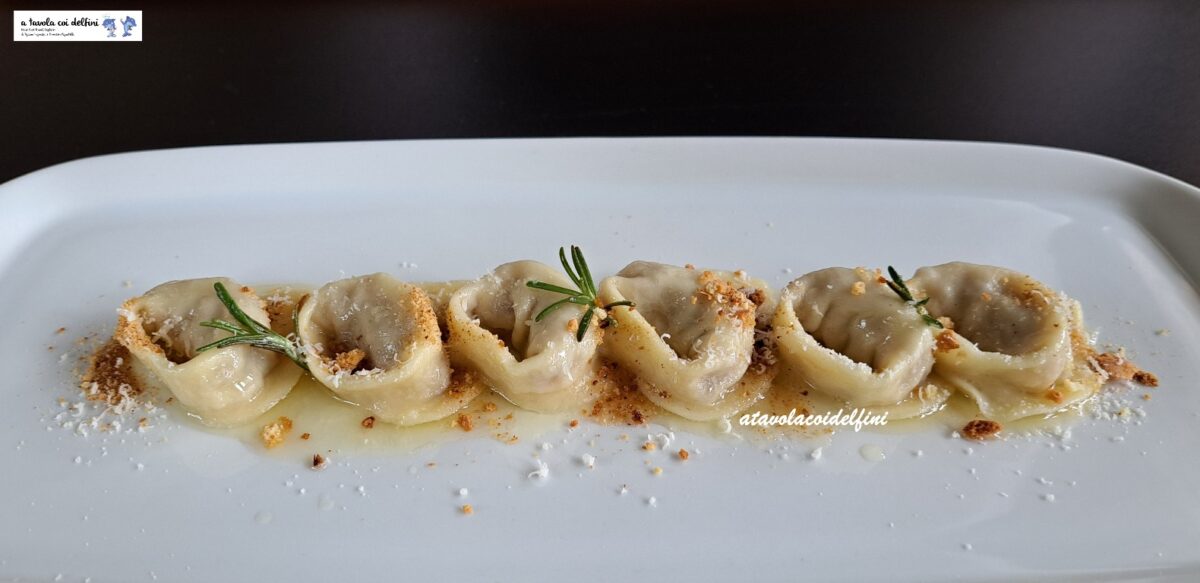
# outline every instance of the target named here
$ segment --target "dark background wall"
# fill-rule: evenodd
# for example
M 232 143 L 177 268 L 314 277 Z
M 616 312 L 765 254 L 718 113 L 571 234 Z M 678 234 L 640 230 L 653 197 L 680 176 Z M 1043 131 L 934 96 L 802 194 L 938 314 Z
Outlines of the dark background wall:
M 142 9 L 144 43 L 0 43 L 0 181 L 61 161 L 102 153 L 192 145 L 353 139 L 637 135 L 784 135 L 894 137 L 1005 141 L 1057 146 L 1111 155 L 1200 184 L 1200 3 L 1195 0 L 819 1 L 784 3 L 644 1 L 330 2 L 122 2 L 1 2 L 8 20 L 12 9 Z

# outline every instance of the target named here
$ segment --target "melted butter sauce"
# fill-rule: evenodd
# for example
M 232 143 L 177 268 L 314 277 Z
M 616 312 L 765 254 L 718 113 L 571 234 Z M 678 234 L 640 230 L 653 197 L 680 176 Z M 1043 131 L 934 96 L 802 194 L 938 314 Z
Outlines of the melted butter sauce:
M 793 409 L 799 414 L 850 411 L 853 407 L 776 384 L 760 401 L 725 421 L 692 421 L 661 410 L 638 395 L 628 395 L 616 406 L 583 406 L 578 412 L 543 414 L 517 408 L 492 390 L 485 391 L 457 414 L 425 424 L 403 427 L 377 420 L 369 429 L 363 423 L 369 412 L 335 398 L 330 391 L 306 374 L 287 397 L 257 420 L 237 428 L 219 429 L 203 426 L 176 404 L 167 406 L 177 418 L 186 418 L 189 425 L 244 442 L 249 449 L 273 455 L 350 454 L 409 455 L 472 439 L 485 438 L 509 445 L 530 445 L 577 422 L 581 427 L 612 426 L 625 428 L 633 441 L 640 441 L 645 434 L 665 430 L 697 435 L 733 444 L 746 443 L 765 446 L 777 442 L 795 442 L 817 447 L 829 444 L 838 432 L 854 432 L 853 426 L 740 425 L 741 416 L 757 411 L 765 415 L 787 416 Z M 900 435 L 934 432 L 949 435 L 980 414 L 972 399 L 956 393 L 938 411 L 921 417 L 889 421 L 886 425 L 863 426 L 861 432 L 885 435 Z M 1010 436 L 1037 433 L 1072 424 L 1083 417 L 1081 404 L 1054 414 L 1005 423 L 1004 435 Z M 261 428 L 281 417 L 290 418 L 293 427 L 284 444 L 271 450 L 263 447 Z M 625 414 L 632 408 L 641 412 L 642 424 L 637 424 Z M 597 391 L 612 390 L 611 382 L 601 381 Z M 469 418 L 470 431 L 465 431 L 463 417 Z
M 195 426 L 240 440 L 253 449 L 264 450 L 261 429 L 281 417 L 291 419 L 292 427 L 284 445 L 268 451 L 286 451 L 298 448 L 315 453 L 347 452 L 370 453 L 386 452 L 408 454 L 480 436 L 490 437 L 503 443 L 521 443 L 563 426 L 562 416 L 540 414 L 519 409 L 491 391 L 481 394 L 456 415 L 419 425 L 403 427 L 380 421 L 363 423 L 371 415 L 368 411 L 337 399 L 329 390 L 306 374 L 289 395 L 257 420 L 238 428 L 218 429 L 206 427 L 193 420 Z M 468 432 L 460 420 L 464 415 L 470 418 Z M 307 433 L 308 439 L 301 438 Z

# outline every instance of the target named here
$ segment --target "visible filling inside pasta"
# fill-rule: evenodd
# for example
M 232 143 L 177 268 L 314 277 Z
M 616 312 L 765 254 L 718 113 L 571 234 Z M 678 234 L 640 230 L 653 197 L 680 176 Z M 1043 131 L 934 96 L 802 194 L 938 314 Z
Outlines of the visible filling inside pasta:
M 539 322 L 535 320 L 538 312 L 551 302 L 561 299 L 553 294 L 527 287 L 526 282 L 539 277 L 528 277 L 535 274 L 534 268 L 521 262 L 499 267 L 494 274 L 488 276 L 476 287 L 478 291 L 467 298 L 463 305 L 466 316 L 474 320 L 479 327 L 496 336 L 500 344 L 520 363 L 558 345 L 569 327 L 579 325 L 580 309 L 574 303 L 558 309 Z
M 517 314 L 510 298 L 505 294 L 488 294 L 489 305 L 483 308 L 478 305 L 468 311 L 469 316 L 477 319 L 480 327 L 495 335 L 512 356 L 519 362 L 525 359 L 529 345 L 530 325 L 517 326 Z
M 890 325 L 893 313 L 881 318 L 876 315 L 856 314 L 848 329 L 844 318 L 837 318 L 836 310 L 828 319 L 818 312 L 817 307 L 802 297 L 795 304 L 796 313 L 804 330 L 822 347 L 845 356 L 856 363 L 871 367 L 877 374 L 886 368 L 879 353 L 885 348 L 884 344 L 887 340 L 886 332 L 876 330 L 886 330 Z M 852 333 L 854 328 L 858 329 L 860 333 Z
M 856 363 L 870 367 L 873 372 L 880 373 L 899 361 L 909 359 L 913 349 L 912 336 L 923 332 L 924 326 L 909 306 L 865 268 L 823 270 L 806 276 L 803 290 L 793 301 L 793 309 L 804 330 L 821 346 L 845 356 Z
M 711 351 L 713 334 L 723 331 L 715 326 L 722 319 L 739 321 L 748 328 L 753 328 L 757 305 L 747 297 L 747 292 L 754 294 L 758 290 L 741 290 L 711 271 L 695 272 L 695 278 L 657 279 L 632 277 L 617 280 L 615 286 L 623 297 L 636 303 L 637 311 L 653 328 L 678 357 L 685 360 L 708 359 L 713 357 Z M 690 274 L 695 271 L 675 269 Z
M 637 299 L 636 295 L 625 294 L 638 304 L 638 310 L 641 314 L 660 335 L 662 339 L 674 352 L 680 358 L 690 360 L 700 356 L 700 349 L 707 337 L 711 334 L 712 330 L 685 324 L 689 321 L 693 321 L 696 315 L 678 314 L 672 315 L 670 305 L 643 299 Z M 698 312 L 702 310 L 691 310 Z
M 932 316 L 949 318 L 954 331 L 974 344 L 981 350 L 1011 355 L 1019 355 L 1038 350 L 1044 342 L 1046 327 L 1050 321 L 1060 319 L 1053 298 L 1047 297 L 1041 285 L 1028 276 L 1011 275 L 995 280 L 967 283 L 935 295 L 927 305 Z
M 181 321 L 181 317 L 174 316 L 164 320 L 148 317 L 142 317 L 143 327 L 154 343 L 162 349 L 164 354 L 169 361 L 175 364 L 183 364 L 195 356 L 194 348 L 205 344 L 204 339 L 197 333 L 205 329 L 188 326 L 188 333 L 183 333 L 183 327 L 177 326 Z
M 199 323 L 210 320 L 230 320 L 228 311 L 216 296 L 205 294 L 184 305 L 175 296 L 168 294 L 147 294 L 140 303 L 138 314 L 142 328 L 151 341 L 162 350 L 164 356 L 173 364 L 183 364 L 196 357 L 198 348 L 228 336 L 227 332 L 203 326 Z M 241 298 L 241 294 L 253 292 L 249 287 L 243 287 L 235 297 Z M 249 308 L 249 303 L 242 308 Z M 245 300 L 238 302 L 241 306 Z
M 330 373 L 366 373 L 389 369 L 410 358 L 416 335 L 421 334 L 427 329 L 420 319 L 436 317 L 430 311 L 415 309 L 420 305 L 419 298 L 410 297 L 420 292 L 414 288 L 408 292 L 409 296 L 391 297 L 400 294 L 381 285 L 368 282 L 353 288 L 353 293 L 332 292 L 321 297 L 311 316 L 311 325 L 306 340 Z

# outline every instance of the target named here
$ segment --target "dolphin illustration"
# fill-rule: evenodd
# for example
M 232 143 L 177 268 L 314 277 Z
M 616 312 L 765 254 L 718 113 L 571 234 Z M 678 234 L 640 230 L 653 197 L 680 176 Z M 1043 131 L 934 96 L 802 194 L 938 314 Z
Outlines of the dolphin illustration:
M 124 28 L 124 32 L 122 36 L 125 37 L 131 36 L 130 30 L 137 25 L 136 20 L 129 16 L 126 16 L 121 22 Z

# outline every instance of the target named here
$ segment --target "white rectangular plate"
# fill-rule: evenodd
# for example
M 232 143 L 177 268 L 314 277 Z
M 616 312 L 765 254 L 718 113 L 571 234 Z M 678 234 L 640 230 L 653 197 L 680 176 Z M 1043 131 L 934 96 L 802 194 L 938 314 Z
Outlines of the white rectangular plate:
M 49 168 L 0 186 L 0 369 L 4 374 L 0 440 L 0 576 L 46 580 L 303 581 L 369 576 L 386 580 L 714 580 L 1005 580 L 1049 577 L 1200 578 L 1200 391 L 1200 304 L 1194 284 L 1200 280 L 1200 196 L 1195 188 L 1125 163 L 1068 151 L 995 144 L 806 139 L 573 139 L 354 143 L 201 148 L 104 156 Z M 592 426 L 576 434 L 557 427 L 506 446 L 485 433 L 413 452 L 333 453 L 337 463 L 322 473 L 306 470 L 304 446 L 294 443 L 268 455 L 249 444 L 169 419 L 144 434 L 79 437 L 54 422 L 59 397 L 74 398 L 70 367 L 58 362 L 73 337 L 111 329 L 119 302 L 165 280 L 220 275 L 247 282 L 319 282 L 383 270 L 410 281 L 472 278 L 509 259 L 553 260 L 559 245 L 581 243 L 599 277 L 636 258 L 746 270 L 777 285 L 818 267 L 896 264 L 902 271 L 953 260 L 1003 265 L 1034 276 L 1080 300 L 1102 343 L 1124 346 L 1163 382 L 1131 424 L 1084 419 L 1064 438 L 1021 438 L 975 445 L 942 432 L 838 433 L 816 461 L 809 454 L 817 443 L 784 440 L 767 444 L 680 433 L 674 446 L 701 451 L 686 463 L 638 449 L 648 430 Z M 528 480 L 535 452 L 551 465 L 549 481 Z M 872 463 L 858 454 L 862 444 L 880 444 L 888 459 Z M 598 457 L 594 471 L 576 461 L 586 451 Z M 473 517 L 457 512 L 463 502 L 474 504 Z

